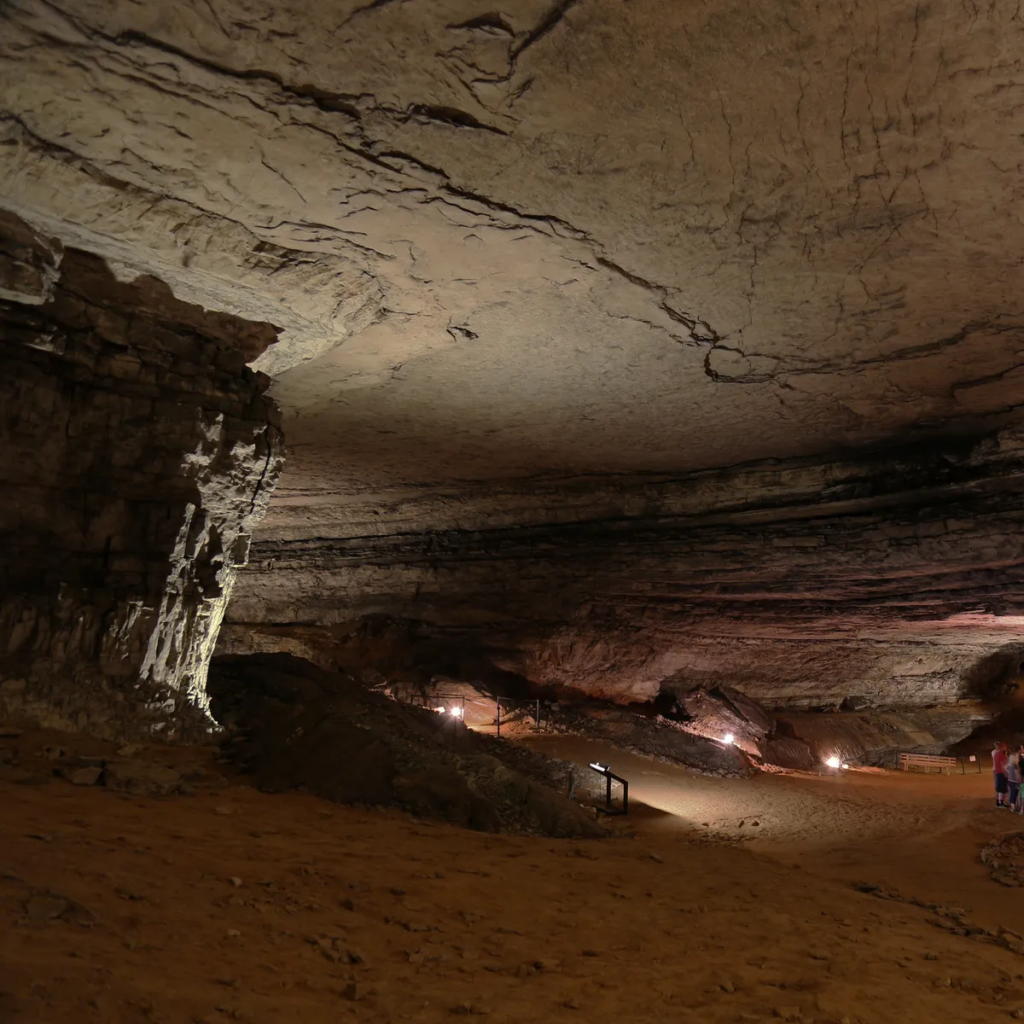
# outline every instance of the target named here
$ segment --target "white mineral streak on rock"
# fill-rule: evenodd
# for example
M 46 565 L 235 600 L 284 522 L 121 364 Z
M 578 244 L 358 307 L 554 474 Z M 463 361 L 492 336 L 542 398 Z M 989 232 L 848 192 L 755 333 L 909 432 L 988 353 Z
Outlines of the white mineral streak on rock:
M 6 302 L 0 316 L 4 368 L 2 400 L 7 426 L 0 467 L 5 496 L 0 527 L 6 538 L 0 586 L 0 716 L 61 728 L 86 728 L 103 735 L 186 734 L 207 724 L 206 672 L 237 569 L 247 558 L 252 530 L 265 512 L 279 467 L 281 444 L 276 407 L 262 395 L 267 381 L 244 366 L 274 338 L 274 329 L 182 303 L 153 277 L 119 282 L 99 258 L 69 248 L 56 274 L 55 251 L 33 237 L 27 225 L 6 214 L 0 221 L 0 274 L 36 285 L 53 276 L 46 301 Z

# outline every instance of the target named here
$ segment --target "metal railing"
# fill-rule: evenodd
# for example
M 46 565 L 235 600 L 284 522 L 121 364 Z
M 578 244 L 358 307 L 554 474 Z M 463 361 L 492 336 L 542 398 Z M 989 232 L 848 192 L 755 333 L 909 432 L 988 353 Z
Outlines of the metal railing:
M 400 698 L 403 703 L 438 711 L 442 710 L 453 717 L 465 720 L 467 702 L 474 705 L 494 708 L 494 723 L 497 735 L 500 739 L 502 726 L 521 717 L 520 713 L 524 713 L 532 719 L 535 728 L 540 728 L 542 720 L 541 700 L 529 700 L 501 697 L 468 697 L 463 694 L 438 692 L 431 694 L 414 694 Z
M 496 716 L 495 721 L 497 738 L 501 737 L 502 713 L 502 704 L 511 705 L 513 710 L 526 710 L 533 716 L 535 728 L 539 729 L 541 724 L 541 703 L 539 699 L 532 701 L 522 701 L 509 698 L 497 697 L 495 701 Z M 506 713 L 506 720 L 512 717 Z
M 429 695 L 414 694 L 405 699 L 404 703 L 425 708 L 447 714 L 454 718 L 465 719 L 465 707 L 467 698 L 461 694 L 454 694 L 436 693 Z

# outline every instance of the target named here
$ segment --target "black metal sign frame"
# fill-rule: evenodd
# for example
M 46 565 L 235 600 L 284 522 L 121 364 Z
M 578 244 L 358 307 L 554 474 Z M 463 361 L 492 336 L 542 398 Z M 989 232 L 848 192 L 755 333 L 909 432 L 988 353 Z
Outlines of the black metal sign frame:
M 603 765 L 598 762 L 590 762 L 588 767 L 606 779 L 606 791 L 605 796 L 606 806 L 596 808 L 599 812 L 611 815 L 628 815 L 628 781 L 614 773 L 609 766 Z M 612 804 L 612 782 L 619 782 L 622 787 L 622 809 L 615 809 Z

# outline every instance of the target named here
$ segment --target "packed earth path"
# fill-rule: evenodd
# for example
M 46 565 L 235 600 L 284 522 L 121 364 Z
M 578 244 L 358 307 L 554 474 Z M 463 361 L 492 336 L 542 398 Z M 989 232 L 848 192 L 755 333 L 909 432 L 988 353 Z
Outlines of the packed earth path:
M 973 918 L 989 927 L 1023 925 L 1024 892 L 994 884 L 979 857 L 979 849 L 998 835 L 1024 828 L 1024 819 L 995 808 L 990 770 L 961 775 L 858 768 L 836 772 L 761 772 L 746 780 L 714 778 L 588 740 L 564 736 L 538 735 L 522 740 L 537 751 L 585 764 L 595 760 L 610 765 L 629 781 L 630 823 L 644 839 L 668 835 L 703 836 L 707 841 L 736 843 L 820 877 L 847 882 L 882 882 L 918 899 L 954 903 L 971 908 Z
M 1000 1021 L 1024 1017 L 1024 963 L 1012 936 L 955 934 L 941 915 L 826 876 L 821 864 L 833 856 L 863 857 L 864 844 L 892 842 L 880 832 L 858 839 L 846 824 L 829 839 L 821 806 L 860 805 L 863 819 L 902 822 L 904 840 L 932 853 L 936 902 L 947 902 L 957 879 L 987 881 L 1007 928 L 1020 916 L 1020 893 L 984 879 L 975 851 L 932 828 L 938 820 L 994 835 L 1015 825 L 987 808 L 977 780 L 872 777 L 711 780 L 689 775 L 679 797 L 705 809 L 683 821 L 638 806 L 677 771 L 646 761 L 652 782 L 636 782 L 637 814 L 616 823 L 616 834 L 606 840 L 576 841 L 474 833 L 419 821 L 399 812 L 341 807 L 304 794 L 264 795 L 213 761 L 209 748 L 147 748 L 139 757 L 193 769 L 193 792 L 163 798 L 129 795 L 51 778 L 46 762 L 27 755 L 47 738 L 25 735 L 18 766 L 0 766 L 0 797 L 5 807 L 0 888 L 0 1020 L 14 1024 L 93 1021 L 174 1024 L 447 1021 L 465 1016 L 492 1022 L 800 1022 L 866 1024 Z M 723 824 L 750 807 L 762 816 L 763 839 L 738 846 Z M 889 890 L 897 885 L 880 854 L 867 881 Z M 795 822 L 806 811 L 812 821 L 802 833 Z M 918 817 L 896 811 L 916 804 Z M 102 743 L 80 751 L 102 755 Z

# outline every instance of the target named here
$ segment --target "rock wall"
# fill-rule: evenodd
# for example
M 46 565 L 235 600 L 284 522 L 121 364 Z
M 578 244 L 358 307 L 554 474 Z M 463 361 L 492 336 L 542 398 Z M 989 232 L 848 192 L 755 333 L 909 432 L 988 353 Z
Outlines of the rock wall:
M 450 504 L 417 502 L 371 524 L 356 511 L 348 523 L 332 522 L 333 538 L 302 536 L 287 507 L 269 519 L 229 613 L 235 624 L 320 624 L 322 637 L 342 654 L 355 644 L 382 663 L 413 647 L 440 672 L 468 664 L 474 650 L 498 668 L 554 689 L 621 701 L 650 701 L 663 689 L 725 682 L 772 707 L 837 707 L 850 697 L 885 706 L 929 705 L 992 695 L 1010 679 L 1021 649 L 1024 563 L 1024 432 L 1007 431 L 971 442 L 946 442 L 831 461 L 796 460 L 632 485 L 596 481 L 561 506 L 498 492 L 462 500 L 455 529 Z M 367 644 L 353 623 L 379 616 L 418 623 L 394 628 L 393 646 Z
M 780 732 L 799 741 L 810 753 L 810 765 L 817 767 L 829 756 L 838 756 L 845 762 L 896 768 L 900 751 L 942 755 L 991 720 L 991 709 L 966 701 L 953 706 L 899 711 L 866 711 L 835 714 L 813 714 L 797 712 L 779 716 Z M 986 749 L 984 745 L 967 740 L 968 752 L 979 753 Z M 766 759 L 770 759 L 778 744 L 768 744 L 765 749 Z
M 276 337 L 270 324 L 254 324 L 177 301 L 166 286 L 151 277 L 121 283 L 101 259 L 38 236 L 15 216 L 0 213 L 0 344 L 5 372 L 0 379 L 0 477 L 5 495 L 0 505 L 0 718 L 120 737 L 160 729 L 185 733 L 205 726 L 205 672 L 238 567 L 246 562 L 252 529 L 264 512 L 279 468 L 282 443 L 276 406 L 262 394 L 268 381 L 245 366 Z

